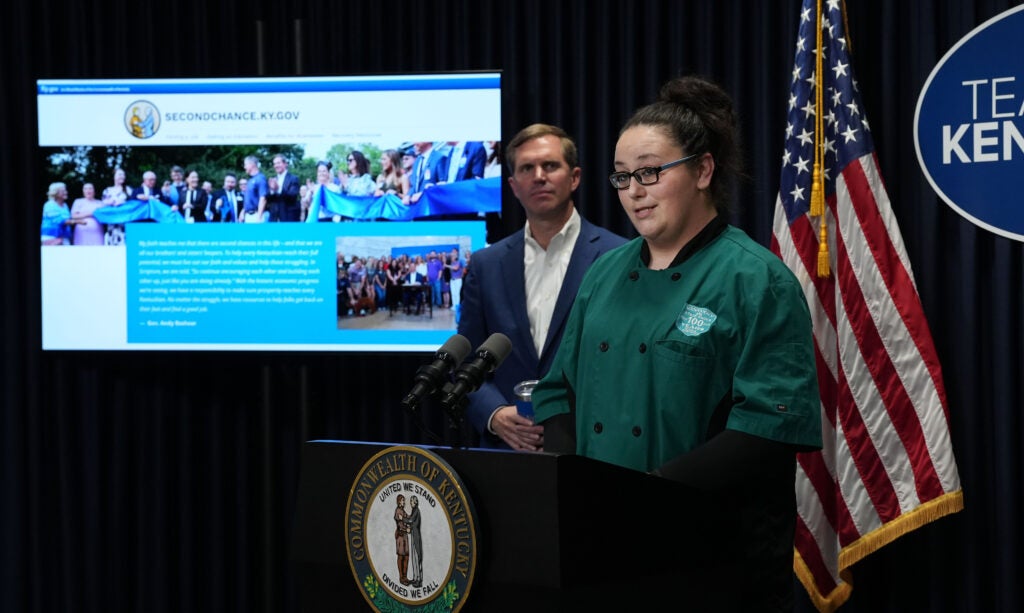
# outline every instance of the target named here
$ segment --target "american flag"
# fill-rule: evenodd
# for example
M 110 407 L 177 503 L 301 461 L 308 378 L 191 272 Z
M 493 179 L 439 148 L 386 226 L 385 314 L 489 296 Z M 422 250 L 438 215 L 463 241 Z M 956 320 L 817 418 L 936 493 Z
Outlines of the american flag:
M 801 281 L 812 315 L 822 413 L 823 451 L 799 455 L 796 479 L 798 506 L 794 569 L 819 611 L 833 611 L 850 597 L 851 565 L 894 539 L 940 517 L 963 509 L 962 493 L 948 428 L 947 402 L 940 367 L 898 225 L 883 184 L 868 123 L 853 72 L 841 0 L 826 0 L 819 19 L 817 0 L 804 0 L 793 68 L 780 185 L 775 210 L 772 247 Z M 825 196 L 824 233 L 820 216 L 811 216 L 810 207 L 816 143 L 824 153 L 822 176 Z M 818 271 L 819 243 L 824 235 L 827 247 L 827 270 Z M 818 75 L 816 24 L 820 24 L 824 53 Z M 815 108 L 820 86 L 822 108 Z M 816 135 L 819 113 L 823 130 Z

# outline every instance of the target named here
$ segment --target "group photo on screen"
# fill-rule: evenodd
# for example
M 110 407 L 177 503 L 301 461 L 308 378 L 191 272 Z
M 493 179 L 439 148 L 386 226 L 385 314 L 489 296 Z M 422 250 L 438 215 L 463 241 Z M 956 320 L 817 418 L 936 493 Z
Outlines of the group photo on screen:
M 40 226 L 40 245 L 123 245 L 127 224 L 139 222 L 174 223 L 243 223 L 444 220 L 466 220 L 501 214 L 501 143 L 497 141 L 407 141 L 397 143 L 336 143 L 316 156 L 309 145 L 242 145 L 193 147 L 64 147 L 43 149 L 46 188 Z
M 339 329 L 454 329 L 458 323 L 462 282 L 471 258 L 472 236 L 340 236 L 336 241 L 337 283 L 337 324 Z

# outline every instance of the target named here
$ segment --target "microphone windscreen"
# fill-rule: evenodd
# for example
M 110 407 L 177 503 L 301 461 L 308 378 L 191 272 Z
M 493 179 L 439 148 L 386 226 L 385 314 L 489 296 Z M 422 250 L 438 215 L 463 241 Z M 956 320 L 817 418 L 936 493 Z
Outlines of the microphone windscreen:
M 505 335 L 501 333 L 494 333 L 479 347 L 478 352 L 488 351 L 494 358 L 495 362 L 491 370 L 495 369 L 504 361 L 511 351 L 512 347 L 510 339 Z
M 457 367 L 472 351 L 472 344 L 466 337 L 460 334 L 456 334 L 451 337 L 438 349 L 438 353 L 447 353 L 453 360 L 453 367 Z

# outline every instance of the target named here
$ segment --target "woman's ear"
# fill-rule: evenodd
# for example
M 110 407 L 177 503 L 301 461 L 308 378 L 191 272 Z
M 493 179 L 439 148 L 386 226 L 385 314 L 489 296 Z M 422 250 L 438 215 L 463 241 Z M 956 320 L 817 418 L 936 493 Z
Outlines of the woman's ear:
M 715 169 L 715 161 L 711 153 L 704 153 L 701 157 L 697 167 L 698 171 L 697 188 L 703 190 L 708 189 Z

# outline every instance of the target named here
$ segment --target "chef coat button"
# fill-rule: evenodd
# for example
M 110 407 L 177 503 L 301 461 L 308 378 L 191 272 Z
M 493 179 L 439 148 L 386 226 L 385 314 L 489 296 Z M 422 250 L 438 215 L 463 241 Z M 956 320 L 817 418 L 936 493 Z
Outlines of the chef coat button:
M 645 343 L 642 343 L 639 345 L 639 349 L 640 353 L 645 353 L 647 349 L 647 347 Z
M 681 278 L 681 274 L 678 272 L 674 272 L 671 276 L 671 280 L 676 281 L 677 281 Z
M 608 350 L 609 346 L 607 342 L 601 342 L 599 345 L 599 349 L 601 352 L 605 352 Z
M 595 433 L 600 434 L 603 430 L 603 425 L 601 422 L 597 422 L 594 426 L 594 431 Z
M 638 272 L 634 270 L 629 273 L 629 279 L 633 281 L 635 281 L 639 278 L 639 274 Z
M 632 429 L 632 433 L 634 437 L 638 437 L 642 434 L 642 429 L 638 426 L 634 426 Z

